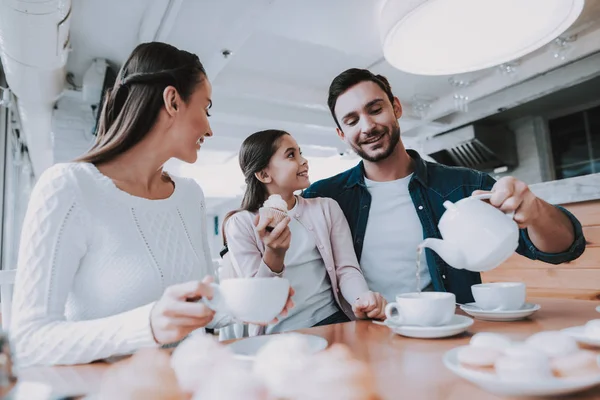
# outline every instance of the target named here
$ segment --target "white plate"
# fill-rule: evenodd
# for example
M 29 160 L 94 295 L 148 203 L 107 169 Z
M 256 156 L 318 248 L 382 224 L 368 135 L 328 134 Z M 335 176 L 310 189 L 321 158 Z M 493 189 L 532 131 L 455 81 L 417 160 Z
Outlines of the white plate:
M 458 362 L 457 353 L 466 345 L 453 349 L 445 353 L 443 360 L 445 366 L 457 375 L 493 394 L 505 396 L 552 396 L 569 394 L 585 390 L 600 384 L 600 374 L 586 377 L 570 378 L 553 378 L 541 380 L 514 381 L 500 378 L 495 374 L 472 370 L 464 367 Z
M 577 340 L 579 342 L 587 345 L 600 347 L 600 337 L 591 337 L 585 333 L 585 326 L 575 326 L 577 327 L 566 328 L 561 331 Z
M 263 335 L 246 338 L 229 344 L 229 348 L 237 359 L 253 361 L 259 349 L 263 346 L 276 335 Z M 327 340 L 319 336 L 304 334 L 303 335 L 308 341 L 311 353 L 316 353 L 325 349 L 328 345 Z M 285 335 L 284 333 L 276 336 Z
M 406 337 L 426 339 L 435 338 L 440 338 L 454 336 L 466 331 L 474 322 L 472 318 L 460 315 L 454 315 L 449 323 L 443 326 L 429 327 L 409 325 L 400 325 L 386 321 L 382 322 L 374 321 L 373 322 L 387 326 L 395 333 Z
M 530 316 L 541 308 L 540 304 L 529 303 L 525 303 L 520 310 L 505 310 L 499 311 L 483 310 L 476 306 L 476 303 L 469 303 L 460 306 L 461 310 L 474 317 L 481 320 L 494 321 L 503 321 L 503 322 L 520 320 Z

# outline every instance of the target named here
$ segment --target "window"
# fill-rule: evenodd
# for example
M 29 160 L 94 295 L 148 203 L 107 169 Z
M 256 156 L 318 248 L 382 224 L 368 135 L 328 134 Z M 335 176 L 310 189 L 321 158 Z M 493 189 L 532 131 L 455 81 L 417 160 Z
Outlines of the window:
M 548 124 L 554 164 L 555 179 L 561 179 L 591 174 L 600 172 L 600 106 L 573 114 L 550 120 Z
M 3 269 L 16 269 L 21 231 L 23 222 L 29 201 L 28 200 L 35 180 L 33 175 L 31 162 L 27 148 L 20 138 L 20 130 L 13 125 L 14 120 L 10 117 L 7 132 L 5 138 L 4 169 L 3 218 L 1 227 L 2 233 L 2 241 L 0 251 L 0 262 Z

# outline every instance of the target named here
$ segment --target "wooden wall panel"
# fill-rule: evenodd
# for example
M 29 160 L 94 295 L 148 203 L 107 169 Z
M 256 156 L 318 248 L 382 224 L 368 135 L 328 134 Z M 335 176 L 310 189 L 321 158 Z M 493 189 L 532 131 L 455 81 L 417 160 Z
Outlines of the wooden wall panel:
M 600 199 L 592 201 L 577 203 L 569 205 L 563 205 L 563 207 L 567 209 L 577 217 L 584 226 L 595 226 L 600 225 Z
M 600 200 L 564 205 L 564 207 L 574 214 L 582 224 L 587 243 L 586 250 L 577 260 L 559 265 L 552 265 L 537 261 L 533 261 L 516 254 L 499 267 L 491 271 L 482 274 L 483 282 L 514 281 L 521 281 L 526 283 L 528 288 L 528 296 L 533 297 L 553 297 L 596 300 L 600 300 Z
M 499 267 L 496 269 L 489 272 L 492 273 L 500 269 L 558 269 L 571 268 L 596 269 L 600 269 L 600 247 L 596 247 L 586 246 L 586 250 L 580 257 L 573 261 L 567 263 L 556 265 L 546 263 L 539 261 L 533 261 L 525 257 L 516 254 L 512 256 Z

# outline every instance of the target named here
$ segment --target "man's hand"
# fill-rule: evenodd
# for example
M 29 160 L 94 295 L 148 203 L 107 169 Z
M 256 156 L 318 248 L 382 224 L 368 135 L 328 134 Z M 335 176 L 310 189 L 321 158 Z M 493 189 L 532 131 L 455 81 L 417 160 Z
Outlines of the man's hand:
M 505 212 L 514 212 L 514 219 L 521 228 L 526 228 L 539 218 L 542 210 L 542 201 L 533 194 L 527 184 L 513 177 L 504 177 L 496 182 L 491 191 L 492 196 L 489 202 L 494 206 Z M 489 193 L 489 192 L 478 190 L 472 193 L 475 195 Z
M 534 195 L 525 183 L 513 177 L 503 177 L 495 183 L 491 191 L 492 195 L 489 203 L 505 212 L 514 212 L 514 219 L 521 229 L 527 229 L 528 236 L 538 250 L 548 253 L 560 253 L 568 250 L 575 240 L 575 234 L 573 224 L 565 214 L 557 208 Z M 490 193 L 477 190 L 472 195 Z

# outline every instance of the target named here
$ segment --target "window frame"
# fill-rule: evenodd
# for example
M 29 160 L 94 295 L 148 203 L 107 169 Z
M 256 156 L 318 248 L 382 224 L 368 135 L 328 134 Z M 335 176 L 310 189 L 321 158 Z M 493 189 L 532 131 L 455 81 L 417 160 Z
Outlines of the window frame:
M 588 151 L 588 157 L 587 161 L 582 161 L 581 164 L 587 163 L 591 165 L 592 174 L 596 173 L 600 173 L 600 171 L 595 171 L 594 162 L 600 160 L 600 156 L 594 159 L 591 144 L 592 143 L 588 113 L 589 110 L 600 107 L 600 99 L 593 101 L 557 110 L 546 114 L 543 118 L 543 128 L 541 133 L 548 144 L 548 153 L 546 162 L 548 167 L 548 175 L 549 180 L 556 180 L 557 176 L 556 172 L 558 168 L 563 168 L 579 164 L 575 163 L 562 165 L 557 165 L 553 155 L 553 148 L 552 133 L 550 129 L 550 121 L 560 118 L 580 113 L 583 115 L 586 140 Z M 579 176 L 586 176 L 591 174 L 589 174 Z M 564 180 L 569 178 L 560 178 Z

